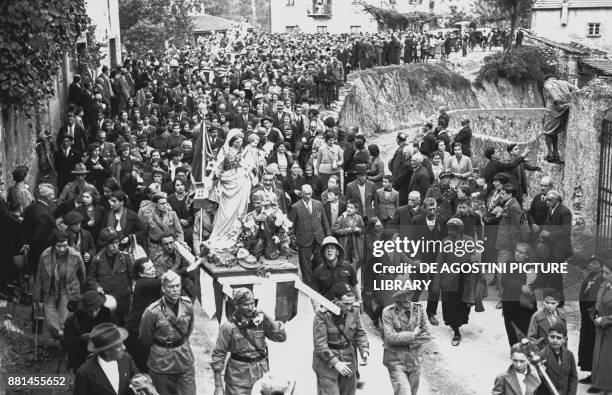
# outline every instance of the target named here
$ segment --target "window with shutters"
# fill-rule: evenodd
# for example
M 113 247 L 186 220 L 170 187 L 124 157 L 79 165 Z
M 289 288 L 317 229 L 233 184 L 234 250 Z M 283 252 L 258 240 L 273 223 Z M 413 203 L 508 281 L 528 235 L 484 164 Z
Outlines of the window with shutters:
M 317 33 L 319 34 L 323 34 L 327 33 L 327 26 L 317 26 Z

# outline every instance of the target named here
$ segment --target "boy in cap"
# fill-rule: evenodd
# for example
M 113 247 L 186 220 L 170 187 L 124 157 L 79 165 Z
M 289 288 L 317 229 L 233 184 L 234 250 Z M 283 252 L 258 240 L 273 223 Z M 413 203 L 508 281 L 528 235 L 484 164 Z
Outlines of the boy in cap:
M 161 276 L 161 282 L 162 298 L 148 306 L 142 317 L 139 332 L 139 338 L 144 348 L 151 348 L 148 360 L 149 373 L 157 390 L 162 394 L 196 395 L 194 357 L 189 342 L 189 338 L 193 330 L 194 318 L 193 306 L 189 298 L 181 296 L 181 279 L 179 275 L 170 270 Z
M 128 334 L 126 330 L 111 323 L 104 323 L 96 326 L 89 334 L 89 341 L 87 345 L 87 350 L 94 355 L 76 370 L 73 395 L 105 395 L 110 394 L 127 395 L 132 393 L 129 387 L 131 378 L 136 375 L 138 371 L 130 355 L 125 352 L 123 341 L 127 338 Z
M 417 394 L 420 377 L 420 371 L 423 359 L 423 345 L 431 340 L 432 336 L 427 315 L 423 307 L 418 303 L 412 302 L 414 293 L 412 289 L 397 290 L 392 297 L 396 302 L 384 308 L 382 315 L 384 348 L 383 363 L 388 369 L 395 395 L 412 394 Z M 398 278 L 404 282 L 411 279 L 407 274 Z
M 265 338 L 278 342 L 285 342 L 286 334 L 283 324 L 256 307 L 253 292 L 246 288 L 236 288 L 233 293 L 233 298 L 236 310 L 229 320 L 221 324 L 215 347 L 212 355 L 211 366 L 214 372 L 215 389 L 214 395 L 232 395 L 249 394 L 254 384 L 269 371 L 268 354 Z M 223 385 L 222 372 L 225 366 L 225 390 Z M 225 365 L 226 357 L 229 352 L 230 357 Z
M 361 322 L 359 310 L 354 307 L 355 301 L 355 295 L 351 287 L 344 283 L 337 283 L 331 290 L 333 301 L 340 308 L 341 313 L 337 316 L 328 311 L 316 311 L 313 327 L 313 338 L 314 346 L 312 367 L 317 377 L 318 394 L 335 394 L 352 395 L 356 393 L 357 377 L 357 350 L 359 351 L 363 365 L 367 364 L 369 353 L 369 344 L 366 333 Z
M 81 228 L 81 224 L 83 220 L 83 216 L 77 211 L 70 211 L 64 215 L 63 222 L 67 227 L 66 231 L 69 236 L 69 246 L 75 248 L 80 254 L 86 267 L 87 268 L 91 259 L 96 253 L 96 249 L 93 237 L 89 231 Z

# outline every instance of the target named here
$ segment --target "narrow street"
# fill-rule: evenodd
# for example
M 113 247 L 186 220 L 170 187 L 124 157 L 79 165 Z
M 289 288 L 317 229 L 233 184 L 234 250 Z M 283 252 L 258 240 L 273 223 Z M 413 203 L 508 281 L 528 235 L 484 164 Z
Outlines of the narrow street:
M 437 311 L 441 325 L 432 329 L 434 339 L 425 346 L 424 366 L 422 370 L 419 394 L 481 395 L 490 393 L 496 375 L 507 369 L 510 363 L 508 344 L 501 310 L 496 309 L 496 291 L 490 286 L 488 301 L 484 301 L 485 311 L 480 313 L 472 311 L 469 323 L 461 328 L 463 342 L 457 347 L 451 346 L 452 330 L 443 325 L 441 305 Z M 269 343 L 271 372 L 298 380 L 298 387 L 301 395 L 316 394 L 316 378 L 312 369 L 312 332 L 313 312 L 311 304 L 307 297 L 300 293 L 297 316 L 286 325 L 288 341 L 280 344 Z M 211 351 L 214 346 L 218 329 L 217 320 L 209 320 L 198 306 L 196 323 L 191 342 L 196 358 L 196 366 L 199 394 L 212 394 L 214 387 L 213 373 L 209 366 Z M 371 349 L 370 364 L 360 368 L 360 374 L 366 385 L 357 394 L 370 395 L 392 394 L 392 389 L 386 368 L 382 364 L 383 349 L 381 333 L 364 314 L 363 321 L 367 331 Z M 565 308 L 568 318 L 569 349 L 577 356 L 580 320 L 580 315 L 577 302 L 568 302 Z M 367 144 L 375 143 L 379 146 L 384 164 L 390 159 L 396 149 L 395 132 L 368 139 Z M 585 394 L 590 385 L 579 384 L 578 394 Z M 567 291 L 567 296 L 577 293 L 577 284 Z M 414 137 L 416 128 L 408 132 L 410 142 Z M 585 377 L 584 373 L 578 372 L 580 378 Z

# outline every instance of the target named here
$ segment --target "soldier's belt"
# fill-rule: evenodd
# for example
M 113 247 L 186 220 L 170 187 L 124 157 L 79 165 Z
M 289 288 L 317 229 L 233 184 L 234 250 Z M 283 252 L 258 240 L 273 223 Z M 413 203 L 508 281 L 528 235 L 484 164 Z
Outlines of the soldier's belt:
M 350 348 L 350 344 L 334 344 L 328 343 L 328 347 L 331 349 L 338 350 L 344 350 Z
M 183 340 L 179 340 L 174 342 L 165 342 L 155 339 L 154 338 L 153 343 L 156 345 L 165 348 L 176 348 L 182 345 L 183 345 L 184 341 Z
M 267 349 L 266 351 L 255 357 L 249 357 L 247 356 L 239 355 L 232 353 L 229 358 L 236 360 L 237 361 L 248 363 L 252 363 L 261 361 L 267 358 L 268 356 Z

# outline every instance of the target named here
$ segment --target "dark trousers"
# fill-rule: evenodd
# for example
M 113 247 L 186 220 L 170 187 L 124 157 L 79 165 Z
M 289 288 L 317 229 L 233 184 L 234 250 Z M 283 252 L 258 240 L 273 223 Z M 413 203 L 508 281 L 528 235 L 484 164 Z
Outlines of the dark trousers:
M 310 287 L 314 288 L 315 281 L 314 280 L 314 269 L 318 266 L 321 246 L 320 243 L 315 240 L 311 246 L 298 246 L 298 255 L 300 268 L 302 275 L 302 281 Z
M 518 335 L 514 327 L 514 326 L 526 336 L 527 334 L 531 317 L 536 311 L 536 309 L 529 309 L 522 307 L 519 301 L 513 300 L 515 301 L 502 301 L 502 313 L 504 318 L 504 322 L 508 340 L 511 347 L 519 341 Z
M 148 370 L 147 362 L 149 351 L 142 346 L 138 338 L 140 333 L 136 331 L 129 331 L 129 335 L 125 342 L 126 350 L 132 357 L 140 373 L 146 373 Z
M 440 296 L 440 292 L 435 293 L 429 288 L 427 296 L 427 303 L 426 312 L 428 316 L 436 315 L 438 307 Z M 413 297 L 413 302 L 418 302 L 421 294 L 422 294 L 422 290 L 415 290 Z M 415 278 L 425 279 L 429 279 L 433 281 L 433 277 L 430 273 L 425 275 L 417 276 Z

